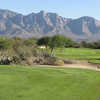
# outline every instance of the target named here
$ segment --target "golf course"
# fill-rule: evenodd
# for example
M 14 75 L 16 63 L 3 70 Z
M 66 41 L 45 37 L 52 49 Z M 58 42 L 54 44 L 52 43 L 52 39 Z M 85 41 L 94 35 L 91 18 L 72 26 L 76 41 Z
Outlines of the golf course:
M 64 49 L 60 48 L 56 48 L 58 49 L 55 49 L 54 54 L 60 58 L 63 58 L 71 60 L 73 59 L 76 60 L 85 60 L 93 64 L 100 64 L 100 50 L 98 49 L 83 48 L 62 48 Z
M 99 13 L 100 9 L 100 0 L 1 0 L 0 5 L 0 100 L 100 100 L 100 17 Z
M 65 44 L 67 45 L 66 39 L 64 36 L 56 35 L 52 37 L 45 37 L 38 39 L 24 39 L 16 37 L 11 38 L 1 37 L 0 42 L 0 100 L 100 100 L 100 49 L 95 48 L 91 48 L 81 47 L 83 46 L 79 44 L 77 44 L 81 46 L 77 48 L 75 47 L 66 47 Z M 90 45 L 87 42 L 88 46 Z M 97 48 L 97 45 L 93 45 L 96 46 Z
M 32 67 L 26 66 L 21 66 L 5 65 L 1 65 L 0 68 L 0 100 L 99 100 L 100 98 L 100 72 L 94 70 L 82 69 L 67 68 L 61 67 L 48 67 L 30 66 Z

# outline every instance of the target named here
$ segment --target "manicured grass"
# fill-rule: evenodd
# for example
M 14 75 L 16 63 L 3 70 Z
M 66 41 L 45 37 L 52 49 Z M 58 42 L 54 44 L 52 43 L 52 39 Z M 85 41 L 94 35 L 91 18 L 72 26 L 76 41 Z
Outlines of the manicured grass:
M 90 70 L 73 69 L 67 68 L 59 68 L 41 67 L 31 67 L 13 66 L 0 66 L 0 100 L 100 100 L 100 72 L 98 72 Z
M 90 63 L 96 64 L 100 64 L 100 60 L 89 60 Z
M 91 62 L 92 63 L 98 62 L 96 63 L 99 64 L 100 64 L 100 50 L 98 49 L 94 49 L 80 48 L 61 48 L 63 49 L 57 48 L 59 49 L 55 49 L 54 54 L 59 57 L 64 58 L 70 59 L 83 60 L 87 60 Z

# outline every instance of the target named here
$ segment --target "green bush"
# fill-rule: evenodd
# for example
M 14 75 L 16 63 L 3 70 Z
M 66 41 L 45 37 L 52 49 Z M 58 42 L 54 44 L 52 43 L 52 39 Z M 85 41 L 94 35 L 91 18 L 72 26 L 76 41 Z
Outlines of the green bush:
M 12 47 L 12 41 L 9 39 L 3 38 L 5 39 L 0 39 L 0 50 L 5 50 L 13 48 Z

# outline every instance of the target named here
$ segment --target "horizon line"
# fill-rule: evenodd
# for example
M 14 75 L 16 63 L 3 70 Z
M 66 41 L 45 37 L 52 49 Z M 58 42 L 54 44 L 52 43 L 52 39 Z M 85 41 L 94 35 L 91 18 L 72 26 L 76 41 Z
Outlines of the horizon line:
M 24 16 L 34 13 L 37 14 L 41 12 L 50 13 L 57 14 L 59 16 L 64 17 L 62 18 L 74 19 L 74 20 L 77 19 L 84 17 L 90 17 L 94 19 L 99 21 L 100 19 L 92 16 L 86 15 L 81 16 L 77 17 L 70 17 L 64 16 L 55 12 L 50 11 L 40 10 L 36 12 L 32 12 L 34 11 L 26 13 L 20 12 L 15 10 L 9 9 L 0 8 L 0 10 L 5 10 L 10 11 L 15 13 L 22 14 Z

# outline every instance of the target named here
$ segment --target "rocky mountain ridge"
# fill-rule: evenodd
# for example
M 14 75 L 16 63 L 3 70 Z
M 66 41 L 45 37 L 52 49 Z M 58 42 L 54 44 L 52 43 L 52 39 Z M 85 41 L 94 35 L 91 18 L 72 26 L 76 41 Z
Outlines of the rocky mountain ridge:
M 11 37 L 17 36 L 20 37 L 24 38 L 35 37 L 40 38 L 38 37 L 47 36 L 52 36 L 56 34 L 61 34 L 71 38 L 76 41 L 96 41 L 100 40 L 100 21 L 99 21 L 94 18 L 87 16 L 82 17 L 80 18 L 74 19 L 70 18 L 66 18 L 62 17 L 55 13 L 46 13 L 45 11 L 41 11 L 38 13 L 32 13 L 27 15 L 23 15 L 18 13 L 7 10 L 4 10 L 0 9 L 0 35 Z

